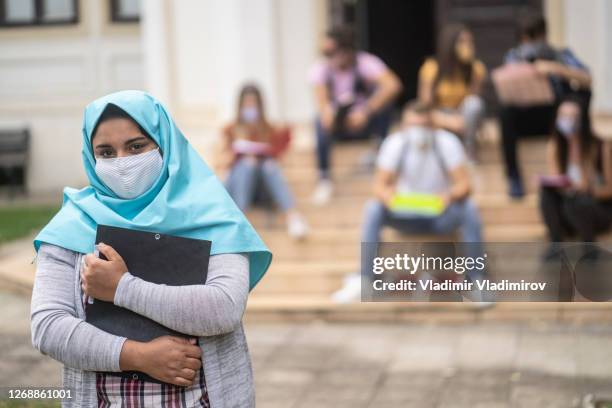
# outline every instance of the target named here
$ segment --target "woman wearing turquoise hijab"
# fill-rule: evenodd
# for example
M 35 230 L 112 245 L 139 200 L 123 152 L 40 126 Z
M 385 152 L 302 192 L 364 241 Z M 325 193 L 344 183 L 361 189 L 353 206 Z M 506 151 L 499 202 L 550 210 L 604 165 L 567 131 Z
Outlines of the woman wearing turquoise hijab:
M 268 269 L 272 255 L 231 199 L 219 181 L 186 140 L 162 105 L 155 98 L 141 91 L 123 91 L 104 96 L 87 106 L 84 116 L 82 157 L 90 185 L 80 190 L 66 188 L 61 209 L 34 239 L 38 262 L 31 308 L 33 345 L 39 350 L 64 364 L 64 386 L 72 390 L 71 399 L 63 402 L 64 407 L 159 407 L 254 407 L 254 393 L 250 359 L 241 321 L 249 292 Z M 104 243 L 94 246 L 97 224 L 149 231 L 212 241 L 206 284 L 186 286 L 157 285 L 140 279 L 130 274 L 120 254 Z M 193 337 L 187 340 L 167 335 L 148 342 L 139 342 L 107 333 L 85 322 L 87 297 L 108 301 L 142 315 L 176 331 Z M 122 371 L 142 371 L 161 383 L 113 375 Z M 109 260 L 103 260 L 92 254 L 96 248 Z

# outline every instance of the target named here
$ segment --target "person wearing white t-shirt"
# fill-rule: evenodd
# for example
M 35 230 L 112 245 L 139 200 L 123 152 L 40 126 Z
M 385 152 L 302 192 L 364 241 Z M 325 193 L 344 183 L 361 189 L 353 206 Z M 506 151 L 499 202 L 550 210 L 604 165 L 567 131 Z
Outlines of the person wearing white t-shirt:
M 481 252 L 481 221 L 478 208 L 470 198 L 471 184 L 467 167 L 467 158 L 461 141 L 453 134 L 445 130 L 431 128 L 430 107 L 419 102 L 410 102 L 405 109 L 402 118 L 402 130 L 387 137 L 379 150 L 374 186 L 375 197 L 366 203 L 361 242 L 379 243 L 382 227 L 389 226 L 406 233 L 443 235 L 458 231 L 463 242 L 476 243 L 469 248 L 475 252 Z M 389 208 L 397 193 L 415 193 L 435 195 L 439 196 L 443 204 L 443 211 L 438 215 L 428 215 L 395 212 Z M 335 301 L 344 302 L 360 296 L 360 276 L 353 279 L 348 279 L 344 287 L 333 295 Z
M 471 187 L 465 151 L 459 139 L 447 130 L 429 128 L 429 108 L 421 103 L 410 103 L 403 113 L 404 129 L 388 137 L 381 147 L 378 155 L 374 189 L 376 197 L 368 202 L 365 211 L 362 242 L 379 242 L 381 228 L 387 224 L 407 233 L 418 233 L 447 234 L 458 230 L 463 242 L 481 242 L 481 223 L 478 209 L 470 198 Z M 444 210 L 439 216 L 429 216 L 402 214 L 396 214 L 388 208 L 396 193 L 420 193 L 438 195 L 444 204 Z

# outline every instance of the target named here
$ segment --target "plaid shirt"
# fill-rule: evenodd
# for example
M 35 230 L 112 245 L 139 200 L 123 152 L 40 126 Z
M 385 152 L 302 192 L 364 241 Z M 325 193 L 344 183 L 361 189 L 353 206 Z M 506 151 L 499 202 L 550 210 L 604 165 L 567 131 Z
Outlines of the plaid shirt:
M 145 408 L 153 407 L 176 408 L 194 408 L 199 407 L 210 408 L 203 367 L 195 374 L 198 380 L 188 387 L 178 386 L 170 384 L 163 384 L 123 377 L 101 372 L 96 372 L 96 391 L 99 408 Z M 87 307 L 87 296 L 83 293 L 82 300 L 85 311 Z
M 99 408 L 132 408 L 155 407 L 180 408 L 210 407 L 204 375 L 202 368 L 195 376 L 200 379 L 189 387 L 184 387 L 167 384 L 161 384 L 117 376 L 99 372 L 96 376 L 96 389 Z

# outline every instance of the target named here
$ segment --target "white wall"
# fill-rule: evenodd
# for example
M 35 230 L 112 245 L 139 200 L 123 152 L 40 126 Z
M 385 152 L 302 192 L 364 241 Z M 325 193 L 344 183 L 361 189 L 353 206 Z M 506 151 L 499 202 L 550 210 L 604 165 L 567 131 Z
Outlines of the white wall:
M 32 132 L 30 167 L 27 183 L 33 193 L 56 191 L 67 185 L 79 187 L 86 184 L 81 158 L 81 122 L 83 110 L 86 104 L 97 97 L 116 90 L 143 87 L 143 70 L 138 24 L 112 25 L 108 22 L 107 0 L 89 0 L 80 2 L 80 23 L 73 26 L 0 28 L 0 128 L 28 125 Z
M 612 62 L 612 3 L 608 0 L 563 0 L 563 31 L 565 44 L 573 50 L 590 68 L 594 79 L 593 89 L 594 93 L 593 108 L 595 112 L 612 113 Z
M 32 153 L 28 184 L 33 192 L 57 190 L 66 185 L 79 186 L 86 183 L 80 156 L 81 142 L 81 117 L 84 106 L 96 97 L 115 90 L 146 87 L 169 106 L 180 125 L 196 145 L 206 146 L 213 140 L 220 125 L 233 115 L 238 89 L 246 80 L 253 80 L 262 85 L 271 119 L 298 124 L 308 123 L 313 117 L 312 94 L 306 79 L 308 69 L 317 57 L 317 40 L 325 25 L 325 0 L 148 0 L 143 2 L 142 35 L 138 24 L 111 24 L 108 20 L 107 0 L 80 1 L 81 22 L 75 26 L 0 29 L 0 127 L 27 125 L 32 129 Z M 549 0 L 546 4 L 548 16 L 555 15 L 554 36 L 557 42 L 567 44 L 591 67 L 594 78 L 594 107 L 596 111 L 612 112 L 612 24 L 612 0 Z
M 57 191 L 66 185 L 78 187 L 87 184 L 81 161 L 81 120 L 84 106 L 97 97 L 116 90 L 134 88 L 147 88 L 169 106 L 178 122 L 196 146 L 209 146 L 221 124 L 233 115 L 239 87 L 246 81 L 255 81 L 263 88 L 270 116 L 273 120 L 303 123 L 310 121 L 313 114 L 311 90 L 306 81 L 307 69 L 316 58 L 318 33 L 322 28 L 322 18 L 325 0 L 148 0 L 143 2 L 143 20 L 141 24 L 113 24 L 108 21 L 108 0 L 84 0 L 80 3 L 80 23 L 72 26 L 0 29 L 0 127 L 29 126 L 32 132 L 31 163 L 27 182 L 31 192 L 38 193 Z
M 279 0 L 184 0 L 178 2 L 155 0 L 144 4 L 143 39 L 145 53 L 154 50 L 155 35 L 149 35 L 149 27 L 159 23 L 155 18 L 164 8 L 169 24 L 168 60 L 155 60 L 155 64 L 170 64 L 168 87 L 168 104 L 180 123 L 192 127 L 213 127 L 233 116 L 238 90 L 245 81 L 254 81 L 262 87 L 270 117 L 276 120 L 299 122 L 309 120 L 312 115 L 311 91 L 306 81 L 307 70 L 316 58 L 317 31 L 320 27 L 318 10 L 322 1 Z M 160 72 L 165 70 L 146 63 L 147 78 L 155 78 L 154 72 Z M 155 82 L 147 82 L 147 88 L 153 90 L 158 86 Z M 146 55 L 147 63 L 154 59 Z

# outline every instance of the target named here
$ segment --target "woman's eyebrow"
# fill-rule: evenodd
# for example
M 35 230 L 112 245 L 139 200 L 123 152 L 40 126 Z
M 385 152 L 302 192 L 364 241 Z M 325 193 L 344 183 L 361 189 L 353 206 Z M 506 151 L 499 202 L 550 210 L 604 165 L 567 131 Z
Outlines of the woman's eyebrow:
M 109 144 L 99 144 L 94 147 L 95 149 L 104 148 L 113 147 Z
M 127 145 L 130 144 L 136 141 L 147 140 L 147 138 L 143 136 L 139 136 L 128 140 L 123 144 Z

